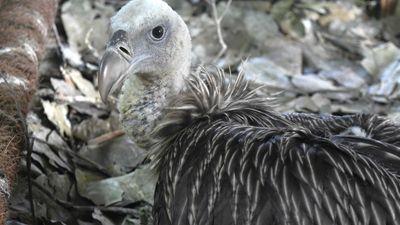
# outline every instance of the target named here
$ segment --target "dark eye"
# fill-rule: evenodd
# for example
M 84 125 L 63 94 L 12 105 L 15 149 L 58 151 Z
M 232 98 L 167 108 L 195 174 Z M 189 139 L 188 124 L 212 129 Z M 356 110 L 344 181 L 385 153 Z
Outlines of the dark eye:
M 156 27 L 151 31 L 151 35 L 154 40 L 161 40 L 163 38 L 164 34 L 164 28 L 162 26 L 158 26 Z

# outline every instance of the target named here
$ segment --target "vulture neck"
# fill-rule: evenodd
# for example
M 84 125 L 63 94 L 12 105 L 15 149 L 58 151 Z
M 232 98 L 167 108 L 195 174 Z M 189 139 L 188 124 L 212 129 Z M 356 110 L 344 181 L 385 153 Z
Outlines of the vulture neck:
M 123 129 L 131 135 L 138 146 L 148 150 L 151 144 L 151 133 L 163 116 L 163 112 L 171 98 L 177 94 L 182 88 L 184 82 L 184 78 L 189 72 L 189 65 L 187 69 L 181 70 L 181 72 L 177 73 L 173 76 L 159 76 L 148 79 L 143 79 L 133 76 L 133 79 L 128 79 L 126 83 L 123 85 L 120 99 L 118 105 Z M 143 74 L 143 77 L 149 77 L 147 74 Z

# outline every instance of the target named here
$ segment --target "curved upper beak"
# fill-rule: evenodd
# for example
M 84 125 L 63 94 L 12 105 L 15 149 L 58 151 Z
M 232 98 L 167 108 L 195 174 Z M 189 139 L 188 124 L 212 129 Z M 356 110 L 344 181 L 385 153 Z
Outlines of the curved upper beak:
M 113 34 L 109 42 L 106 50 L 102 58 L 100 63 L 100 67 L 98 79 L 99 87 L 99 92 L 103 102 L 107 102 L 109 95 L 116 91 L 116 90 L 120 89 L 128 73 L 127 72 L 130 66 L 133 56 L 127 42 L 127 34 L 124 30 L 119 30 Z

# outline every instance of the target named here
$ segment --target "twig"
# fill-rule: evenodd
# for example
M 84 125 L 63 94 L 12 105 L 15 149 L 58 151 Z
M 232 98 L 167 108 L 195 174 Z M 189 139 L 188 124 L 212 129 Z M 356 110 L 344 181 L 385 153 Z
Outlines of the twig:
M 89 139 L 88 146 L 97 146 L 102 144 L 110 140 L 112 140 L 121 136 L 125 134 L 126 133 L 122 130 L 115 130 L 117 131 L 113 131 L 100 136 L 90 140 Z
M 224 10 L 220 16 L 219 16 L 216 4 L 216 0 L 208 0 L 208 1 L 212 8 L 212 12 L 215 24 L 217 29 L 217 33 L 220 45 L 221 45 L 221 49 L 217 55 L 215 59 L 215 61 L 219 59 L 226 51 L 227 50 L 227 46 L 223 37 L 221 27 L 221 22 L 224 17 L 226 14 L 232 2 L 232 0 L 228 0 L 227 4 Z
M 55 23 L 53 23 L 52 26 L 53 32 L 54 32 L 57 45 L 58 46 L 57 51 L 60 56 L 62 60 L 64 66 L 66 64 L 66 60 L 62 50 L 64 48 L 60 37 L 58 29 Z

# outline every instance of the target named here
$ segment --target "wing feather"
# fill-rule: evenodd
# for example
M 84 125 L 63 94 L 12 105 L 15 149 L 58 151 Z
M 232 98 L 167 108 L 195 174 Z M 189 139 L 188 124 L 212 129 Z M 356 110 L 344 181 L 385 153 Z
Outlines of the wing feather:
M 358 138 L 340 136 L 322 137 L 303 129 L 294 129 L 290 127 L 283 129 L 248 126 L 221 121 L 209 130 L 209 124 L 205 122 L 195 127 L 201 131 L 195 132 L 190 129 L 185 130 L 173 145 L 166 157 L 166 161 L 184 158 L 176 165 L 170 165 L 161 172 L 157 190 L 164 193 L 157 193 L 156 198 L 163 207 L 155 209 L 161 217 L 168 220 L 165 215 L 171 215 L 170 223 L 160 222 L 155 224 L 280 224 L 317 224 L 400 224 L 400 200 L 398 175 L 386 164 L 387 160 L 377 157 L 371 151 L 389 152 L 397 149 L 395 140 L 392 145 L 368 138 L 362 146 Z M 163 174 L 169 174 L 171 169 L 176 176 L 168 176 L 171 180 L 163 179 Z M 163 201 L 163 194 L 171 195 L 172 202 Z M 172 183 L 176 183 L 174 190 L 166 192 L 167 186 Z

